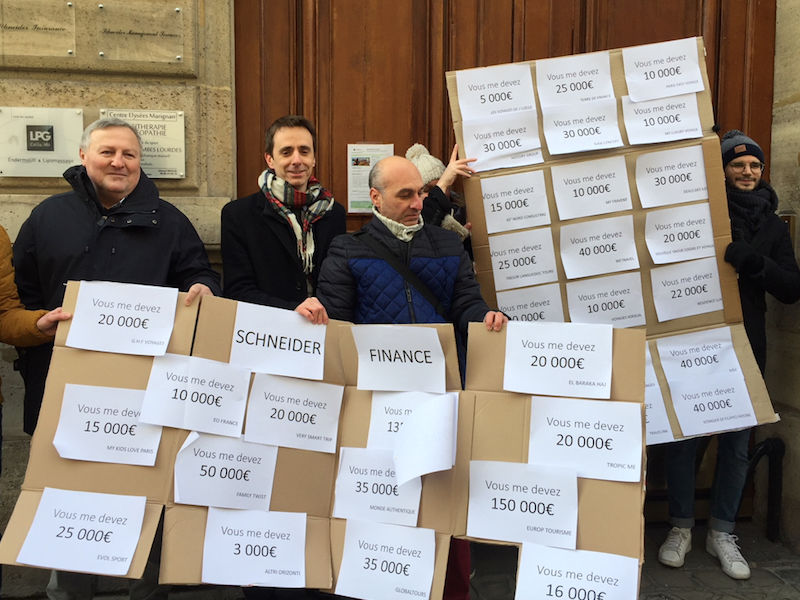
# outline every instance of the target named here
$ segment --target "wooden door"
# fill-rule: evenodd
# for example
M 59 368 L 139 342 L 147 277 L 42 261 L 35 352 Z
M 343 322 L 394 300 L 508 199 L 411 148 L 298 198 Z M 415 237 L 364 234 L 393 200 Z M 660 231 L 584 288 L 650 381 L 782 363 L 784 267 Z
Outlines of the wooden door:
M 445 71 L 601 50 L 700 35 L 704 36 L 716 116 L 721 130 L 743 129 L 769 153 L 770 143 L 776 0 L 675 0 L 671 2 L 643 2 L 639 0 L 361 0 L 235 0 L 235 40 L 238 196 L 252 193 L 264 164 L 264 130 L 276 117 L 292 113 L 303 114 L 313 120 L 318 128 L 317 176 L 339 201 L 347 204 L 346 144 L 368 141 L 394 144 L 397 155 L 416 142 L 421 142 L 446 161 L 454 141 L 445 85 Z M 365 218 L 351 215 L 349 229 L 357 229 Z

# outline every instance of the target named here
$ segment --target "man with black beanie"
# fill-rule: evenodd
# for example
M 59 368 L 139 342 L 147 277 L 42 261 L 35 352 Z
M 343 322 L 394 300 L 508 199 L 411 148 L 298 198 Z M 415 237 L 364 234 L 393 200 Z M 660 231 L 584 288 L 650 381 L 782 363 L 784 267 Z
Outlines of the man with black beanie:
M 785 223 L 775 214 L 779 200 L 772 186 L 761 179 L 765 158 L 761 147 L 741 131 L 731 130 L 723 136 L 721 146 L 733 240 L 726 249 L 725 260 L 735 268 L 737 273 L 745 328 L 757 362 L 763 374 L 766 360 L 765 293 L 769 293 L 783 303 L 793 303 L 800 299 L 800 275 L 790 235 Z M 732 535 L 748 468 L 748 445 L 751 429 L 718 434 L 717 460 L 710 498 L 709 532 L 706 541 L 706 551 L 719 559 L 724 573 L 735 579 L 749 579 L 750 567 L 740 553 L 736 535 Z M 670 522 L 672 528 L 658 555 L 659 561 L 668 566 L 679 567 L 683 565 L 685 553 L 691 549 L 691 528 L 694 524 L 694 483 L 696 450 L 700 437 L 669 444 L 667 450 L 667 475 Z

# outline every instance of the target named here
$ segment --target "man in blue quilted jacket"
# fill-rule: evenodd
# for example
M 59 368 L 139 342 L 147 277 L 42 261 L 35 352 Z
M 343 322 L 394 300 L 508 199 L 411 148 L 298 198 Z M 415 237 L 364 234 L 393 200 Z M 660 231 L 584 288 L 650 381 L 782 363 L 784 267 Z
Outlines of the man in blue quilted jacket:
M 491 310 L 483 299 L 469 258 L 458 236 L 453 232 L 425 224 L 421 216 L 423 182 L 418 168 L 406 158 L 392 156 L 380 160 L 370 172 L 369 183 L 374 217 L 360 232 L 335 238 L 323 263 L 318 286 L 318 296 L 331 318 L 362 324 L 395 324 L 451 322 L 455 324 L 462 367 L 468 322 L 484 322 L 488 330 L 500 331 L 508 319 L 503 313 Z M 428 290 L 420 290 L 419 282 L 415 285 L 402 275 L 367 242 L 376 242 L 385 248 L 415 275 Z

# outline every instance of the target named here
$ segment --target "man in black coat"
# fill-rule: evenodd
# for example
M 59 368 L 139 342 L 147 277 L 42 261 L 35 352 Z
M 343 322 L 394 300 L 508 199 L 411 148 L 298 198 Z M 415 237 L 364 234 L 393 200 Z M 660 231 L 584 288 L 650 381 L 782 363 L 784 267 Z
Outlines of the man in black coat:
M 346 211 L 312 175 L 316 160 L 316 132 L 312 123 L 302 116 L 290 115 L 278 119 L 270 126 L 265 135 L 265 159 L 268 167 L 259 178 L 260 191 L 229 203 L 223 208 L 221 218 L 221 246 L 224 274 L 224 295 L 235 300 L 294 310 L 315 323 L 327 323 L 327 312 L 316 297 L 317 282 L 322 262 L 334 237 L 346 233 Z
M 161 199 L 155 185 L 141 170 L 141 138 L 133 126 L 121 119 L 102 119 L 90 124 L 83 133 L 79 153 L 82 165 L 69 168 L 64 175 L 74 190 L 47 199 L 35 208 L 20 230 L 13 250 L 17 285 L 21 301 L 30 309 L 52 309 L 62 304 L 67 280 L 93 280 L 175 287 L 188 292 L 185 302 L 188 306 L 200 296 L 220 293 L 219 276 L 210 266 L 204 246 L 191 223 L 177 208 Z M 44 380 L 50 363 L 52 343 L 20 352 L 20 370 L 25 381 L 25 431 L 33 434 L 44 390 Z M 53 571 L 47 589 L 50 600 L 90 600 L 96 593 L 97 577 L 89 574 Z M 158 585 L 161 535 L 156 540 L 142 579 L 130 582 L 131 600 L 167 598 L 169 587 Z
M 726 249 L 725 258 L 737 271 L 745 328 L 760 370 L 764 371 L 766 359 L 765 311 L 767 291 L 782 303 L 793 303 L 800 299 L 800 274 L 788 228 L 775 213 L 779 200 L 773 188 L 761 179 L 765 158 L 760 145 L 740 131 L 732 130 L 723 136 L 721 144 L 733 241 Z M 740 552 L 733 531 L 748 468 L 748 446 L 751 429 L 718 434 L 717 460 L 711 493 L 709 529 L 705 550 L 719 559 L 724 572 L 733 579 L 749 579 L 750 567 Z M 658 555 L 659 561 L 669 566 L 678 567 L 683 566 L 685 553 L 691 549 L 691 528 L 694 524 L 694 482 L 696 453 L 699 437 L 669 444 L 667 448 L 667 475 L 670 522 L 672 528 Z

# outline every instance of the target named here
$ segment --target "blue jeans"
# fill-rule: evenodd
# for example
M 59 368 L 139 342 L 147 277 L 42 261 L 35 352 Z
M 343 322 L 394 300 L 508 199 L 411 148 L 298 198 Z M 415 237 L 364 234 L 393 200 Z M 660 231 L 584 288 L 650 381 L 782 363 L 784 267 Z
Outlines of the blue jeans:
M 711 491 L 709 527 L 720 532 L 733 533 L 735 521 L 746 480 L 748 467 L 748 447 L 751 429 L 717 434 L 718 446 L 717 459 Z M 700 438 L 693 438 L 668 444 L 666 451 L 667 462 L 666 467 L 668 490 L 669 522 L 673 527 L 690 528 L 695 524 L 694 513 L 695 468 L 697 446 Z

